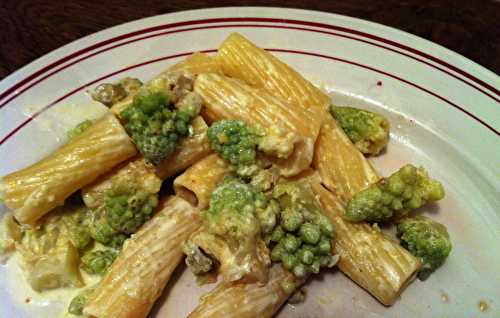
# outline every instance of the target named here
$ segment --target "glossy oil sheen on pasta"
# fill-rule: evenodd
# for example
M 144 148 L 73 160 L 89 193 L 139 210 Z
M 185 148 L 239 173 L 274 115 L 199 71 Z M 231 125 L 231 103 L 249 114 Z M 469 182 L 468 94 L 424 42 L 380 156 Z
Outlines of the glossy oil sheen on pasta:
M 216 186 L 230 170 L 228 163 L 216 154 L 212 154 L 196 163 L 189 168 L 174 180 L 174 190 L 177 196 L 184 198 L 184 199 L 200 209 L 204 209 L 208 208 L 210 199 L 212 192 Z
M 263 88 L 269 92 L 290 102 L 296 107 L 312 109 L 321 123 L 325 121 L 315 148 L 314 166 L 319 172 L 324 183 L 330 190 L 335 192 L 342 200 L 347 201 L 355 193 L 370 184 L 377 181 L 378 177 L 375 171 L 364 157 L 350 141 L 341 129 L 335 122 L 328 113 L 328 109 L 331 102 L 330 97 L 313 85 L 293 69 L 268 52 L 258 47 L 242 36 L 236 33 L 229 36 L 220 47 L 217 56 L 218 61 L 222 68 L 224 73 L 230 76 L 239 78 L 252 85 Z
M 192 318 L 217 318 L 221 317 L 234 318 L 269 318 L 273 316 L 286 301 L 295 289 L 285 290 L 284 286 L 289 285 L 300 286 L 304 281 L 298 280 L 294 275 L 286 270 L 280 265 L 276 265 L 271 268 L 269 275 L 269 280 L 266 284 L 252 283 L 245 284 L 236 282 L 230 283 L 221 283 L 212 291 L 202 297 L 199 306 L 187 317 Z
M 176 197 L 170 197 L 162 205 L 159 212 L 127 241 L 118 257 L 93 293 L 84 309 L 85 314 L 97 317 L 118 318 L 146 317 L 148 313 L 166 285 L 172 273 L 183 258 L 182 245 L 189 235 L 197 229 L 200 225 L 199 211 L 183 199 Z
M 288 176 L 297 174 L 308 167 L 311 163 L 315 141 L 319 132 L 320 126 L 316 120 L 314 113 L 307 109 L 293 107 L 287 102 L 271 95 L 265 91 L 256 89 L 237 80 L 216 74 L 200 74 L 196 80 L 194 89 L 203 99 L 205 103 L 205 110 L 204 115 L 210 122 L 225 119 L 235 119 L 243 121 L 249 125 L 263 128 L 268 135 L 274 136 L 283 143 L 289 143 L 293 150 L 291 156 L 286 159 L 278 159 L 274 160 L 283 175 Z
M 87 185 L 119 163 L 135 155 L 137 151 L 131 140 L 117 119 L 111 115 L 106 115 L 87 130 L 44 159 L 29 167 L 13 173 L 2 178 L 0 185 L 0 193 L 6 205 L 13 210 L 17 221 L 24 223 L 33 223 L 52 209 L 63 204 L 65 199 L 69 197 L 72 193 Z

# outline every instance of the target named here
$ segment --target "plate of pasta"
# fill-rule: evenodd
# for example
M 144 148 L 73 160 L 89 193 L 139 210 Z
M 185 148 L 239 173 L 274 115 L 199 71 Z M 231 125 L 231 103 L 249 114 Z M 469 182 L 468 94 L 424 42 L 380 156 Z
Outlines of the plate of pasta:
M 0 317 L 86 317 L 109 318 L 182 317 L 198 318 L 233 317 L 497 317 L 500 313 L 500 219 L 499 138 L 500 122 L 499 76 L 450 51 L 411 35 L 381 25 L 337 15 L 303 10 L 248 7 L 188 11 L 143 19 L 99 32 L 63 47 L 26 66 L 0 83 L 0 260 Z

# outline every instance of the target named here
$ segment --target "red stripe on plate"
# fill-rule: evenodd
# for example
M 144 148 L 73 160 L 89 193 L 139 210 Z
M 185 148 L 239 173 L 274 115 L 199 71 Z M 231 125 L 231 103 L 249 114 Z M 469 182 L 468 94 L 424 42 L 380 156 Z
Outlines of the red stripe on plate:
M 385 43 L 400 48 L 429 59 L 450 69 L 460 74 L 499 95 L 500 91 L 494 87 L 466 72 L 450 64 L 421 51 L 393 41 L 377 36 L 349 28 L 314 22 L 295 20 L 268 18 L 218 18 L 214 19 L 205 19 L 181 22 L 162 25 L 143 29 L 125 34 L 100 42 L 71 54 L 43 68 L 27 77 L 0 94 L 0 100 L 25 84 L 53 68 L 73 58 L 86 53 L 100 47 L 117 41 L 138 35 L 165 29 L 183 26 L 199 24 L 225 22 L 266 22 L 294 24 L 324 28 L 336 30 L 361 36 Z M 396 50 L 359 39 L 346 36 L 345 37 L 360 41 L 381 47 L 403 55 L 416 60 L 439 70 L 458 79 L 497 101 L 498 99 L 481 89 L 445 70 L 422 60 Z M 0 107 L 6 104 L 14 98 L 14 96 L 0 105 Z M 309 31 L 316 32 L 329 33 L 316 30 L 303 29 Z M 276 27 L 287 28 L 283 26 L 273 26 Z
M 497 135 L 500 135 L 498 131 L 491 126 L 472 114 L 462 107 L 451 101 L 421 86 L 396 75 L 391 74 L 373 67 L 361 64 L 353 61 L 317 53 L 311 52 L 293 50 L 283 49 L 265 49 L 269 51 L 312 56 L 328 59 L 345 63 L 373 71 L 392 78 L 418 89 L 447 103 L 477 121 Z M 125 71 L 153 63 L 166 60 L 189 55 L 195 52 L 187 52 L 159 58 L 127 67 L 101 77 L 77 88 L 66 94 L 43 108 L 18 126 L 4 137 L 0 142 L 1 145 L 26 125 L 43 112 L 48 109 L 79 91 L 104 79 L 116 75 Z M 209 53 L 216 52 L 216 49 L 211 49 L 202 51 L 200 52 Z
M 95 56 L 99 54 L 128 44 L 152 38 L 171 34 L 204 29 L 211 29 L 237 27 L 268 28 L 289 29 L 326 34 L 346 38 L 361 42 L 391 51 L 415 60 L 427 65 L 433 68 L 437 69 L 474 88 L 498 102 L 500 102 L 500 100 L 478 87 L 447 71 L 428 62 L 391 48 L 372 42 L 343 34 L 304 28 L 300 27 L 295 27 L 275 25 L 251 24 L 233 24 L 229 25 L 217 25 L 200 27 L 196 27 L 176 30 L 163 32 L 137 38 L 111 46 L 80 58 L 53 71 L 20 90 L 16 92 L 16 94 L 7 99 L 2 103 L 0 103 L 0 108 L 19 96 L 29 89 L 55 74 L 71 66 Z
M 18 126 L 7 134 L 0 142 L 0 146 L 25 126 L 42 113 L 58 103 L 80 91 L 102 80 L 107 78 L 129 70 L 157 62 L 172 59 L 189 55 L 195 52 L 187 52 L 178 54 L 159 58 L 148 61 L 127 67 L 106 75 L 100 77 L 73 90 L 59 98 L 53 102 L 44 107 L 32 115 L 23 122 Z M 215 52 L 217 50 L 204 50 L 205 53 Z

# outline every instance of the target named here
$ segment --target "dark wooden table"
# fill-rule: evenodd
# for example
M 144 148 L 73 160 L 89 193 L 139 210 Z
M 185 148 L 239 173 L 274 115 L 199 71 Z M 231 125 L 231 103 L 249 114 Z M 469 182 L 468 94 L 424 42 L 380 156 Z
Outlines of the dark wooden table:
M 500 1 L 488 0 L 285 0 L 278 1 L 258 0 L 252 2 L 219 0 L 98 0 L 0 0 L 0 79 L 33 60 L 67 43 L 94 32 L 122 23 L 149 16 L 190 9 L 237 5 L 272 6 L 291 7 L 325 11 L 366 19 L 404 30 L 442 45 L 463 55 L 500 75 Z

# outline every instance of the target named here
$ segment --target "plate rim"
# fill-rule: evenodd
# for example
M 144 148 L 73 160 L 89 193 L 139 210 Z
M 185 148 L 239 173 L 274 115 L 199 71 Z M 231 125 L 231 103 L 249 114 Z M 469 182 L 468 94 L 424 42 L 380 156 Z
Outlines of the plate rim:
M 487 68 L 462 55 L 439 44 L 402 30 L 376 22 L 365 20 L 360 18 L 317 10 L 310 10 L 280 7 L 244 6 L 241 7 L 231 6 L 200 9 L 186 10 L 151 16 L 125 22 L 90 34 L 77 39 L 44 54 L 13 72 L 0 81 L 0 101 L 7 96 L 3 96 L 7 92 L 12 93 L 15 89 L 9 92 L 13 87 L 25 79 L 15 81 L 21 74 L 31 68 L 36 68 L 37 65 L 66 51 L 79 47 L 83 43 L 87 41 L 91 41 L 95 38 L 110 33 L 115 33 L 123 29 L 129 28 L 134 24 L 148 24 L 148 20 L 152 20 L 161 17 L 172 17 L 184 15 L 197 15 L 201 16 L 205 13 L 212 13 L 218 11 L 234 10 L 243 11 L 252 11 L 256 10 L 263 11 L 290 11 L 301 14 L 308 14 L 330 16 L 334 16 L 338 19 L 348 23 L 353 22 L 363 25 L 369 29 L 393 32 L 394 34 L 406 37 L 427 45 L 432 51 L 439 50 L 452 56 L 465 66 L 476 68 L 473 72 L 464 70 L 450 62 L 446 62 L 428 53 L 391 39 L 395 43 L 410 48 L 434 58 L 440 61 L 438 63 L 446 67 L 442 62 L 447 64 L 453 68 L 455 68 L 484 83 L 486 87 L 471 79 L 475 83 L 481 85 L 500 97 L 500 81 L 498 88 L 482 79 L 478 76 L 492 77 L 494 79 L 500 80 L 499 76 Z M 132 31 L 118 36 L 114 36 L 108 40 L 121 36 L 136 32 Z M 369 32 L 360 31 L 376 37 L 378 36 Z M 6 89 L 2 86 L 8 86 L 10 82 L 15 82 Z M 65 58 L 79 51 L 78 50 L 62 58 Z M 41 70 L 33 71 L 28 77 Z M 50 67 L 52 63 L 43 67 Z M 285 21 L 288 19 L 280 19 Z

